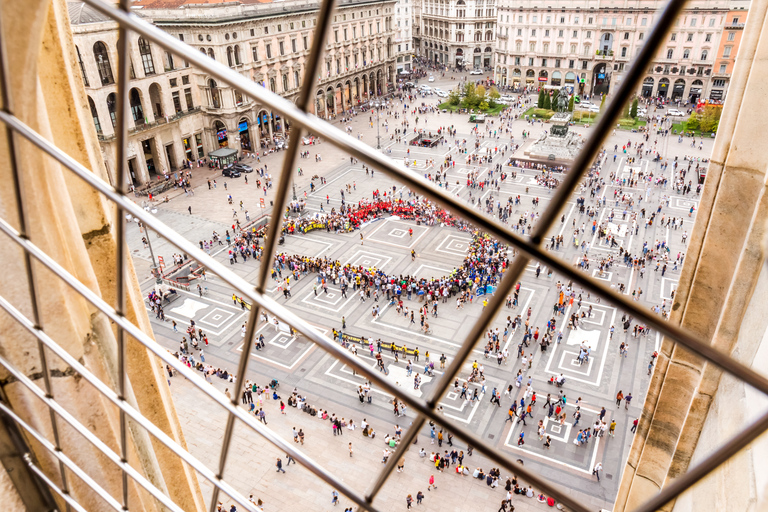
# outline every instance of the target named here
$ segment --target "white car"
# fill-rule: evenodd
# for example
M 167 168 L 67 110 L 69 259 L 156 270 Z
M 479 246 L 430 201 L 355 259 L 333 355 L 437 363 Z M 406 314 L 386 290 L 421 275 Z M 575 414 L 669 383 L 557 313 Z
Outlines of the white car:
M 482 71 L 476 69 L 469 72 L 470 75 L 481 75 L 482 73 Z
M 588 110 L 592 107 L 594 106 L 591 102 L 585 101 L 578 104 L 577 103 L 577 108 L 579 109 Z
M 686 115 L 685 113 L 679 110 L 675 109 L 669 109 L 666 114 L 668 116 L 678 117 L 682 117 Z
M 430 82 L 434 82 L 435 80 L 434 76 L 429 76 L 428 81 Z
M 590 105 L 585 109 L 588 110 L 590 112 L 595 113 L 599 113 L 600 111 L 600 107 L 596 105 Z
M 436 95 L 439 97 L 444 98 L 448 97 L 448 93 L 447 93 L 443 91 L 439 91 L 441 92 L 436 92 Z
M 641 109 L 638 109 L 637 111 L 637 115 L 642 117 L 646 117 L 647 115 L 647 109 L 643 109 L 645 108 Z
M 432 90 L 437 94 L 438 94 L 442 92 L 443 91 L 439 88 L 436 87 Z

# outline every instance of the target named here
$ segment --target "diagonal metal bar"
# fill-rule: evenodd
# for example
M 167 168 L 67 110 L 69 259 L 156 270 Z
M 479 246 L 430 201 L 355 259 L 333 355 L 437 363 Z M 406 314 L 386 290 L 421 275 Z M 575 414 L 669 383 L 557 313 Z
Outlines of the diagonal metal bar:
M 292 170 L 301 137 L 301 131 L 300 127 L 295 127 L 291 144 L 289 140 L 289 151 L 285 158 L 275 197 L 275 204 L 273 208 L 266 239 L 263 260 L 259 270 L 259 276 L 256 290 L 259 294 L 264 292 L 269 274 L 270 263 L 279 232 L 282 226 L 282 217 Z M 318 26 L 315 30 L 314 41 L 310 57 L 310 69 L 305 72 L 305 80 L 304 87 L 300 90 L 301 107 L 306 108 L 307 97 L 307 80 L 313 76 L 323 47 L 322 41 L 328 29 L 328 22 L 330 18 L 333 6 L 333 0 L 324 0 L 320 13 Z M 232 396 L 233 405 L 237 405 L 238 395 L 243 387 L 250 357 L 250 349 L 253 339 L 261 308 L 252 306 L 247 323 L 243 350 L 240 357 L 234 392 Z M 225 429 L 220 456 L 218 477 L 223 478 L 228 453 L 233 434 L 235 417 L 230 413 Z M 210 512 L 214 512 L 218 498 L 219 488 L 214 486 L 210 507 Z
M 388 479 L 400 458 L 405 456 L 413 441 L 419 433 L 424 423 L 425 419 L 423 415 L 419 414 L 400 441 L 399 445 L 391 455 L 385 466 L 379 473 L 374 481 L 366 492 L 365 498 L 367 502 L 372 503 L 376 496 Z
M 292 174 L 303 131 L 301 125 L 293 127 L 288 152 L 285 157 L 275 197 L 275 204 L 272 210 L 272 215 L 268 227 L 268 234 L 265 240 L 265 249 L 259 271 L 257 290 L 263 294 L 268 278 L 271 266 L 274 260 L 274 247 L 282 228 L 282 223 L 288 189 Z M 329 32 L 330 21 L 334 6 L 335 0 L 323 0 L 319 10 L 311 48 L 308 58 L 309 65 L 306 70 L 300 90 L 297 106 L 301 111 L 308 112 L 312 96 L 314 78 L 320 66 L 321 57 Z
M 236 501 L 251 512 L 258 512 L 254 505 L 228 484 L 220 479 L 205 465 L 179 445 L 164 432 L 127 402 L 121 399 L 110 387 L 105 384 L 65 350 L 43 330 L 36 328 L 30 320 L 4 298 L 0 295 L 0 308 L 3 309 L 23 327 L 85 379 L 105 397 L 127 414 L 134 421 L 140 425 L 212 483 Z M 32 392 L 41 398 L 45 398 L 41 391 L 32 388 Z
M 24 198 L 24 185 L 20 171 L 21 166 L 16 149 L 16 132 L 7 128 L 6 132 L 10 163 L 13 179 L 12 187 L 14 195 L 17 220 L 20 232 L 24 238 L 28 236 L 26 212 L 28 207 Z M 0 18 L 0 75 L 2 79 L 2 101 L 4 113 L 14 114 L 14 100 L 12 96 L 8 56 L 6 52 L 4 25 Z M 30 302 L 33 320 L 37 327 L 42 327 L 39 299 L 36 284 L 36 274 L 31 262 L 29 254 L 25 251 L 23 257 L 27 288 L 30 295 Z M 50 372 L 45 351 L 42 345 L 38 342 L 37 347 L 42 373 L 44 386 L 47 396 L 53 397 Z M 49 414 L 52 434 L 56 448 L 61 449 L 60 437 L 57 419 L 53 411 L 49 410 Z M 65 465 L 59 460 L 59 475 L 63 492 L 68 492 L 68 484 Z M 66 512 L 70 510 L 69 502 L 65 502 Z
M 73 508 L 78 512 L 89 512 L 84 508 L 66 491 L 57 485 L 33 462 L 29 453 L 24 455 L 24 459 L 29 469 L 36 474 L 39 479 L 60 496 L 62 500 L 64 500 L 68 509 Z
M 124 316 L 117 315 L 116 310 L 89 288 L 82 283 L 43 251 L 28 240 L 21 237 L 16 230 L 0 217 L 0 230 L 10 237 L 16 243 L 50 270 L 113 321 L 165 363 L 174 369 L 220 406 L 241 420 L 250 428 L 276 446 L 290 455 L 317 476 L 352 499 L 358 505 L 367 506 L 363 497 L 358 495 L 343 482 L 300 451 L 257 421 L 245 411 L 232 404 L 222 393 L 217 391 L 201 377 L 177 359 Z M 29 326 L 28 322 L 23 315 L 17 315 L 14 307 L 0 296 L 0 306 L 25 327 Z M 34 333 L 43 337 L 41 341 L 45 342 L 50 339 L 43 331 L 39 330 Z M 227 485 L 224 481 L 213 475 L 212 483 Z M 220 488 L 236 500 L 238 494 L 231 494 L 224 488 Z
M 163 505 L 173 512 L 184 512 L 180 507 L 136 470 L 121 460 L 120 456 L 111 449 L 56 401 L 43 395 L 35 384 L 6 360 L 0 356 L 0 364 L 29 389 L 36 392 L 36 396 L 46 405 L 53 410 L 76 431 L 92 444 L 121 469 Z M 127 510 L 105 490 L 99 486 L 96 482 L 69 459 L 61 450 L 57 450 L 44 436 L 26 423 L 5 404 L 0 401 L 0 409 L 31 435 L 55 456 L 64 462 L 68 468 L 86 483 L 116 510 Z
M 634 512 L 654 512 L 661 509 L 666 504 L 690 488 L 757 438 L 768 430 L 768 411 L 694 467 L 689 469 L 686 473 L 664 486 L 661 492 L 638 507 Z
M 530 470 L 517 466 L 468 430 L 450 424 L 426 404 L 425 400 L 417 399 L 408 394 L 399 395 L 399 388 L 382 377 L 338 345 L 313 329 L 306 321 L 268 297 L 255 292 L 252 287 L 223 265 L 202 251 L 134 203 L 128 198 L 117 193 L 115 189 L 89 171 L 65 153 L 15 118 L 0 112 L 0 120 L 6 122 L 82 179 L 114 201 L 120 201 L 123 209 L 143 221 L 145 225 L 162 235 L 177 248 L 189 254 L 260 307 L 272 312 L 278 319 L 295 328 L 311 341 L 342 362 L 351 366 L 392 395 L 397 396 L 410 407 L 455 433 L 457 437 L 472 445 L 502 467 L 521 475 L 529 482 L 550 494 L 576 512 L 588 512 L 585 508 L 543 478 Z M 249 416 L 243 411 L 239 411 L 230 400 L 225 400 L 229 413 L 236 414 L 277 446 L 284 441 L 278 436 L 272 437 L 245 419 Z M 362 507 L 372 511 L 372 507 L 342 483 L 335 487 Z M 329 482 L 339 482 L 334 477 L 317 470 L 318 476 Z M 161 358 L 165 361 L 170 357 L 165 353 Z
M 613 303 L 621 306 L 624 310 L 697 353 L 712 363 L 768 394 L 768 378 L 740 363 L 679 327 L 661 320 L 605 286 L 582 274 L 515 234 L 495 219 L 491 219 L 467 206 L 430 182 L 411 172 L 367 145 L 314 116 L 307 114 L 285 99 L 258 86 L 238 74 L 192 50 L 186 56 L 191 62 L 212 75 L 262 101 L 271 104 L 274 110 L 293 119 L 294 123 L 314 132 L 324 133 L 326 140 L 375 167 L 395 177 L 410 188 L 436 201 L 447 209 L 458 213 L 467 221 L 503 241 L 516 247 L 523 253 L 541 262 Z M 127 15 L 97 0 L 84 0 L 91 6 L 122 24 L 127 24 L 134 30 L 167 49 L 178 48 L 179 44 L 176 39 L 132 15 Z M 663 37 L 663 28 L 655 29 L 639 56 L 648 59 L 652 52 L 644 48 L 657 45 Z M 672 0 L 663 13 L 665 23 L 674 19 L 673 10 L 680 8 L 685 0 Z M 612 101 L 607 108 L 606 114 L 617 113 Z M 139 217 L 143 220 L 147 218 L 141 211 Z M 646 63 L 637 59 L 636 64 Z

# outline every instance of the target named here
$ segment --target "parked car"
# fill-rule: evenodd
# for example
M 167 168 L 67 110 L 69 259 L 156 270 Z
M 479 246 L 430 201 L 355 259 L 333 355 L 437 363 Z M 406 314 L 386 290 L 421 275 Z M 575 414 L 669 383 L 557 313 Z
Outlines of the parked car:
M 482 75 L 482 71 L 480 70 L 475 69 L 475 70 L 470 71 L 469 75 Z
M 600 107 L 596 105 L 590 105 L 586 108 L 589 112 L 598 113 L 600 112 Z
M 447 93 L 443 91 L 442 91 L 434 93 L 439 97 L 444 98 L 448 97 L 448 93 Z
M 483 114 L 472 114 L 471 116 L 470 114 L 469 122 L 482 123 L 486 122 L 485 121 L 485 115 Z
M 591 102 L 586 101 L 579 103 L 577 106 L 577 108 L 585 110 L 587 110 L 591 107 L 594 106 Z
M 434 76 L 429 76 L 428 81 L 430 82 L 434 82 L 435 80 Z
M 237 163 L 232 166 L 232 168 L 242 173 L 252 173 L 254 169 L 250 166 L 245 164 Z
M 666 114 L 668 116 L 678 117 L 682 117 L 686 115 L 685 113 L 677 109 L 669 109 Z
M 403 85 L 405 85 L 405 87 L 410 88 L 414 87 L 416 85 L 412 82 L 407 82 Z
M 241 175 L 240 171 L 233 167 L 230 167 L 223 170 L 222 171 L 222 176 L 226 177 L 237 178 L 235 177 L 240 177 Z
M 303 137 L 302 140 L 303 145 L 311 145 L 315 144 L 315 137 L 313 136 L 306 136 L 308 137 Z

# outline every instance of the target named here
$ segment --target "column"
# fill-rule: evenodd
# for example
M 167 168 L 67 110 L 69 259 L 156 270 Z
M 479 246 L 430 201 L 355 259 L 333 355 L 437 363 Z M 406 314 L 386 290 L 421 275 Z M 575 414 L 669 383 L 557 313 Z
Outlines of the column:
M 81 81 L 72 74 L 70 63 L 73 42 L 67 16 L 67 4 L 61 0 L 18 2 L 3 0 L 0 4 L 6 50 L 15 115 L 103 179 L 107 179 L 97 142 L 84 127 L 93 122 Z M 22 196 L 31 237 L 37 245 L 108 304 L 115 304 L 115 213 L 101 195 L 31 145 L 24 142 L 15 146 L 23 182 Z M 94 308 L 56 276 L 42 272 L 36 264 L 37 299 L 44 326 L 57 343 L 111 388 L 116 380 L 117 345 L 113 329 L 105 316 L 94 314 Z M 206 507 L 195 473 L 167 449 L 161 447 L 144 430 L 128 421 L 127 456 L 133 467 L 172 498 L 184 510 L 200 510 Z M 144 347 L 128 341 L 126 400 L 182 446 L 186 445 L 161 364 Z M 48 369 L 54 373 L 55 399 L 91 430 L 93 434 L 115 450 L 120 445 L 117 410 L 92 387 L 76 375 L 68 365 L 48 352 Z M 91 444 L 77 435 L 58 417 L 64 453 L 92 476 L 114 497 L 122 494 L 122 472 Z M 36 340 L 8 315 L 0 315 L 0 347 L 5 358 L 24 374 L 37 380 L 41 369 Z M 45 435 L 50 432 L 49 408 L 31 396 L 22 383 L 8 380 L 2 387 L 10 407 L 28 424 Z M 0 245 L 0 256 L 8 275 L 14 275 L 15 282 L 2 287 L 2 295 L 24 313 L 30 315 L 30 292 L 25 279 L 26 269 L 18 246 L 8 243 Z M 127 260 L 127 319 L 151 336 L 151 329 L 131 259 Z M 105 503 L 86 485 L 69 473 L 70 494 L 87 510 L 102 510 Z M 147 512 L 158 510 L 156 503 L 129 477 L 128 498 L 132 511 Z M 58 483 L 58 463 L 41 445 L 30 443 L 30 448 L 43 471 Z M 8 144 L 0 142 L 0 179 L 7 184 L 14 183 Z M 12 185 L 0 188 L 0 202 L 6 212 L 16 210 L 16 200 Z M 54 215 L 61 222 L 54 224 L 49 221 Z M 51 73 L 59 80 L 45 80 Z M 64 502 L 56 500 L 61 510 Z

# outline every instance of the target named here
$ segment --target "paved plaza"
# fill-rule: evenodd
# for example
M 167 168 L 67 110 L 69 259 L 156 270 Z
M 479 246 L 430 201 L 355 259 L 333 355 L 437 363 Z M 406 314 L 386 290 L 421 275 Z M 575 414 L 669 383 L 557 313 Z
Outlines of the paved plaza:
M 506 364 L 483 356 L 484 340 L 479 340 L 471 358 L 484 365 L 487 393 L 474 402 L 463 400 L 451 387 L 441 403 L 444 416 L 453 424 L 466 426 L 502 452 L 553 481 L 593 509 L 612 508 L 632 439 L 632 422 L 639 417 L 650 378 L 648 364 L 662 340 L 656 331 L 636 337 L 622 326 L 623 311 L 585 292 L 556 319 L 564 339 L 543 352 L 532 342 L 533 364 L 523 370 L 523 386 L 505 394 L 522 364 L 516 353 L 524 335 L 519 327 L 501 345 L 511 353 Z M 573 230 L 588 226 L 578 242 L 588 242 L 589 275 L 633 295 L 647 308 L 670 304 L 681 269 L 670 264 L 664 273 L 649 265 L 643 273 L 624 263 L 619 249 L 639 256 L 644 245 L 665 241 L 672 261 L 686 250 L 683 233 L 691 234 L 698 198 L 694 191 L 683 196 L 667 185 L 621 186 L 621 191 L 635 199 L 634 213 L 641 209 L 677 219 L 679 228 L 630 218 L 613 198 L 618 189 L 608 176 L 630 179 L 641 173 L 673 181 L 673 158 L 709 156 L 712 140 L 692 148 L 690 140 L 651 135 L 669 168 L 647 158 L 628 163 L 644 134 L 619 131 L 609 135 L 600 176 L 606 183 L 593 198 L 585 188 L 560 208 L 563 216 L 549 235 L 563 237 L 564 243 L 551 251 L 574 266 L 585 254 L 573 241 Z M 359 423 L 364 417 L 381 436 L 372 441 L 356 430 L 335 437 L 328 423 L 291 408 L 281 416 L 277 402 L 264 404 L 269 427 L 290 440 L 292 427 L 305 429 L 307 453 L 361 492 L 370 486 L 381 467 L 384 434 L 393 434 L 396 423 L 406 430 L 415 416 L 409 410 L 404 418 L 393 415 L 392 397 L 374 388 L 372 403 L 361 404 L 356 393 L 364 379 L 314 345 L 282 328 L 260 321 L 256 334 L 265 336 L 265 348 L 251 351 L 248 379 L 264 384 L 276 377 L 285 400 L 294 386 L 314 406 Z M 337 286 L 316 290 L 316 275 L 311 274 L 293 283 L 287 299 L 272 280 L 268 292 L 326 335 L 346 322 L 346 333 L 418 348 L 422 358 L 413 371 L 422 373 L 426 352 L 434 362 L 443 354 L 451 360 L 482 311 L 481 297 L 457 310 L 455 298 L 439 304 L 438 318 L 429 317 L 430 334 L 390 307 L 384 297 L 362 301 L 352 290 L 345 298 Z M 461 265 L 471 242 L 471 233 L 451 227 L 428 226 L 386 215 L 353 232 L 337 234 L 323 230 L 287 237 L 279 252 L 338 260 L 344 264 L 382 269 L 386 274 L 439 278 Z M 486 173 L 511 157 L 518 157 L 547 125 L 512 122 L 510 135 L 482 138 L 477 149 L 467 115 L 430 113 L 402 116 L 402 105 L 393 104 L 400 118 L 384 117 L 388 127 L 380 129 L 383 151 L 397 162 L 416 159 L 415 173 L 434 175 L 454 143 L 406 151 L 410 147 L 389 138 L 406 118 L 409 129 L 453 126 L 472 154 L 522 142 L 518 151 L 497 152 L 490 164 L 470 165 L 453 150 L 456 165 L 447 171 L 447 191 L 468 202 L 470 197 L 506 202 L 507 197 L 521 196 L 509 218 L 510 227 L 522 215 L 547 208 L 553 191 L 537 183 L 534 170 L 520 170 L 495 189 L 471 190 L 466 186 L 468 172 Z M 235 217 L 242 222 L 266 214 L 275 189 L 257 189 L 258 172 L 231 180 L 205 168 L 193 171 L 194 196 L 177 190 L 167 203 L 149 205 L 158 217 L 195 243 L 229 231 Z M 191 318 L 209 337 L 204 362 L 233 371 L 245 346 L 240 332 L 249 312 L 232 301 L 232 289 L 209 271 L 203 297 L 192 288 L 165 309 L 165 323 L 149 311 L 157 341 L 174 352 Z M 244 495 L 253 494 L 265 501 L 265 510 L 331 509 L 331 489 L 297 466 L 287 467 L 288 474 L 275 473 L 275 458 L 285 456 L 239 424 L 225 477 Z M 327 143 L 303 147 L 310 156 L 296 160 L 304 175 L 293 172 L 297 195 L 307 198 L 306 216 L 340 207 L 342 188 L 348 205 L 370 197 L 373 190 L 394 192 L 396 198 L 408 198 L 410 192 L 384 173 L 367 174 L 362 164 Z M 451 468 L 436 476 L 438 489 L 427 492 L 427 481 L 435 466 L 417 455 L 420 448 L 435 452 L 426 425 L 406 457 L 405 473 L 394 473 L 375 502 L 383 511 L 405 508 L 405 496 L 421 491 L 427 495 L 421 507 L 432 511 L 451 503 L 451 510 L 497 510 L 506 493 L 502 487 L 508 475 L 503 469 L 500 488 L 490 489 L 482 481 L 454 474 Z M 170 381 L 191 452 L 216 470 L 226 414 L 178 376 Z M 530 326 L 544 330 L 565 279 L 545 269 L 537 276 L 535 262 L 530 263 L 521 279 L 518 307 L 502 309 L 491 326 L 504 331 L 507 316 L 530 315 Z M 402 357 L 396 362 L 389 350 L 382 351 L 389 379 L 406 392 L 425 397 L 442 374 L 438 368 L 415 389 Z M 150 254 L 140 241 L 145 234 L 132 224 L 127 236 L 145 295 L 155 283 L 149 276 Z M 538 399 L 526 424 L 505 421 L 510 404 L 523 396 L 529 375 Z M 584 445 L 573 444 L 578 430 L 592 426 L 605 406 L 607 422 L 617 421 L 615 436 L 594 437 Z M 376 147 L 376 131 L 365 112 L 341 126 Z M 542 408 L 548 394 L 556 398 L 561 389 L 567 396 L 567 420 L 561 425 Z M 279 153 L 248 162 L 256 168 L 266 165 L 276 184 L 284 155 Z M 248 281 L 256 282 L 259 262 L 253 259 L 229 267 Z M 608 226 L 618 245 L 609 248 L 589 227 L 607 222 L 612 210 L 615 215 Z M 152 233 L 153 252 L 170 263 L 175 249 Z M 549 509 L 534 499 L 514 496 L 516 510 Z M 576 198 L 585 196 L 587 208 L 604 199 L 594 219 L 580 212 Z M 478 454 L 463 459 L 466 466 L 488 470 L 494 466 Z M 564 328 L 570 315 L 591 310 L 577 330 Z M 226 244 L 213 246 L 211 253 L 224 264 L 228 261 Z M 536 433 L 539 419 L 553 442 L 547 449 Z M 588 362 L 578 363 L 579 347 L 584 342 L 592 349 Z M 615 405 L 618 391 L 634 396 L 629 407 Z M 366 350 L 357 351 L 360 361 L 375 368 L 376 359 Z M 548 383 L 549 377 L 562 374 L 567 380 L 562 389 Z M 442 78 L 431 85 L 447 90 L 458 82 Z M 503 394 L 499 407 L 488 400 L 494 387 Z M 324 176 L 326 183 L 309 190 L 312 175 Z M 432 96 L 407 106 L 436 105 L 438 98 Z M 597 264 L 612 255 L 615 263 L 603 272 Z M 591 471 L 599 461 L 604 466 L 599 483 Z M 458 376 L 463 380 L 471 373 L 471 359 Z M 416 295 L 405 304 L 412 310 L 421 306 Z M 228 384 L 214 377 L 214 385 L 223 392 Z M 618 353 L 621 342 L 629 344 L 625 358 Z M 577 404 L 582 414 L 577 426 L 573 425 Z M 592 128 L 577 127 L 573 130 L 586 136 Z M 526 444 L 518 446 L 519 433 L 525 432 Z M 532 133 L 523 144 L 522 130 Z M 427 159 L 436 161 L 435 168 L 427 168 Z M 353 444 L 354 456 L 349 457 L 348 442 Z M 457 449 L 467 451 L 464 443 L 454 443 Z M 632 152 L 621 151 L 632 140 Z M 497 119 L 490 130 L 502 129 Z M 209 189 L 208 178 L 218 183 Z

